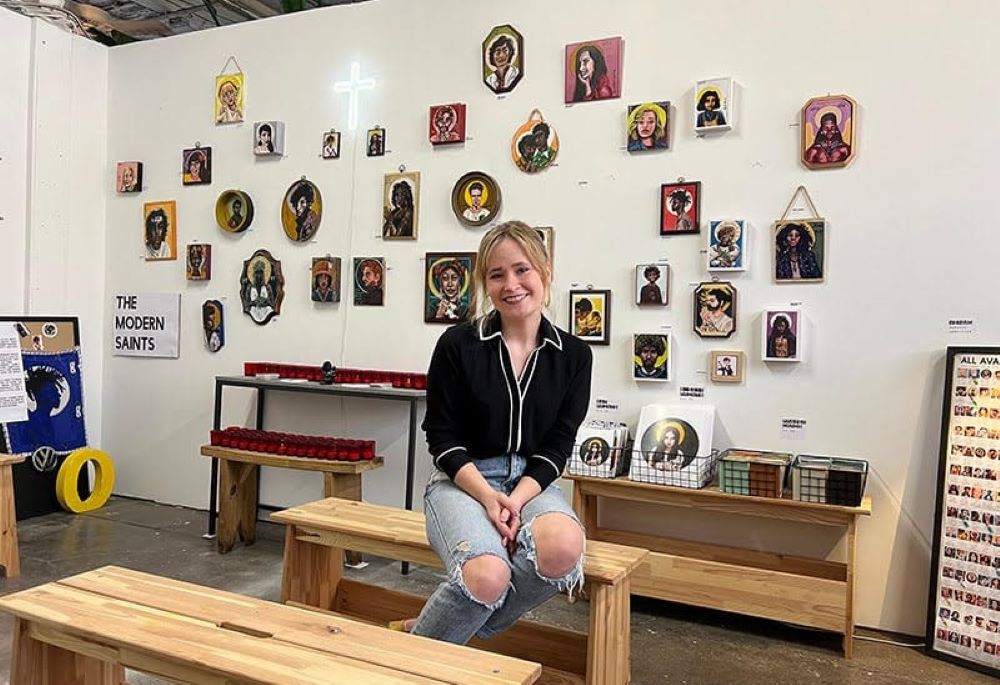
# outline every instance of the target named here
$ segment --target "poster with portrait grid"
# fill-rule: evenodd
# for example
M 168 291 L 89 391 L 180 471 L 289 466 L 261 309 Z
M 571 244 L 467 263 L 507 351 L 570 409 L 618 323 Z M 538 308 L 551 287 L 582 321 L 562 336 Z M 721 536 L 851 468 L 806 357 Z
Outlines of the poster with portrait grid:
M 1000 677 L 1000 480 L 1000 347 L 948 347 L 931 574 L 930 579 L 926 638 L 927 650 L 931 655 L 986 673 Z

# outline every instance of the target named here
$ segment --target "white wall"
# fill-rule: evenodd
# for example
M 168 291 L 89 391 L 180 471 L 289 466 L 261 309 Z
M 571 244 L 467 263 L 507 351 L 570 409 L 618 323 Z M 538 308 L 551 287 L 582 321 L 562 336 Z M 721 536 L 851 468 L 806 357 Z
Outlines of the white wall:
M 691 333 L 691 284 L 703 279 L 703 237 L 657 237 L 658 185 L 681 176 L 703 181 L 703 217 L 743 216 L 754 226 L 752 270 L 734 278 L 740 293 L 739 331 L 724 346 L 745 350 L 751 360 L 745 385 L 707 387 L 706 399 L 719 407 L 719 447 L 735 445 L 870 458 L 875 516 L 861 525 L 857 621 L 913 634 L 923 632 L 945 345 L 1000 339 L 988 194 L 1000 138 L 982 132 L 1000 101 L 990 68 L 1000 57 L 995 31 L 1000 7 L 984 0 L 962 3 L 847 0 L 836 5 L 718 0 L 710 12 L 700 5 L 635 0 L 613 12 L 603 3 L 510 1 L 501 12 L 455 0 L 424 3 L 384 0 L 114 48 L 110 57 L 107 193 L 114 160 L 145 161 L 145 189 L 139 196 L 108 196 L 108 302 L 116 291 L 182 291 L 183 330 L 180 361 L 105 358 L 105 444 L 119 464 L 119 492 L 205 507 L 209 462 L 197 455 L 211 425 L 213 376 L 240 372 L 243 361 L 256 359 L 417 370 L 424 368 L 441 328 L 421 323 L 422 257 L 427 250 L 474 250 L 481 232 L 463 228 L 449 212 L 450 186 L 467 170 L 492 173 L 504 189 L 504 216 L 556 227 L 554 319 L 567 325 L 566 292 L 577 282 L 615 290 L 612 346 L 595 349 L 595 393 L 623 403 L 622 417 L 633 423 L 644 403 L 676 399 L 679 383 L 704 383 L 707 351 L 718 346 Z M 388 466 L 365 480 L 373 501 L 401 504 L 405 408 L 359 400 L 319 400 L 290 397 L 271 400 L 268 428 L 375 436 Z M 769 276 L 768 230 L 799 183 L 805 183 L 829 223 L 826 283 L 776 286 Z M 839 552 L 833 538 L 807 529 L 736 520 L 692 520 L 664 510 L 606 507 L 604 521 L 785 551 Z M 797 111 L 809 97 L 830 92 L 851 94 L 861 105 L 857 161 L 848 169 L 812 172 L 797 163 Z M 347 301 L 329 308 L 308 302 L 308 260 L 327 251 L 338 256 L 385 255 L 389 262 L 386 308 L 356 308 Z M 568 42 L 614 35 L 625 36 L 623 99 L 568 107 L 562 103 L 562 47 Z M 196 239 L 214 244 L 213 281 L 186 284 L 182 262 L 142 262 L 141 204 L 163 198 L 178 200 L 180 247 Z M 319 159 L 320 133 L 331 126 L 346 129 L 346 99 L 331 92 L 334 80 L 346 79 L 352 59 L 379 83 L 362 101 L 359 128 L 378 122 L 388 128 L 388 156 L 366 159 L 356 137 L 345 133 L 341 160 Z M 242 260 L 263 246 L 283 261 L 288 288 L 282 316 L 260 328 L 239 311 L 238 280 Z M 761 309 L 801 300 L 814 332 L 806 364 L 766 366 L 758 361 Z M 423 174 L 419 241 L 383 244 L 378 237 L 382 175 L 404 165 Z M 479 45 L 491 26 L 510 21 L 526 38 L 527 74 L 512 95 L 498 99 L 479 82 Z M 697 140 L 689 111 L 695 79 L 733 75 L 742 86 L 738 130 Z M 626 104 L 665 98 L 676 104 L 671 151 L 635 158 L 621 151 Z M 537 105 L 562 137 L 559 166 L 532 177 L 517 172 L 508 158 L 509 136 Z M 628 377 L 631 333 L 664 325 L 675 327 L 675 384 L 637 388 Z M 291 244 L 279 228 L 279 205 L 285 189 L 303 174 L 319 183 L 326 213 L 314 244 Z M 247 124 L 222 128 L 212 125 L 213 78 L 232 54 L 247 72 Z M 630 305 L 634 263 L 667 256 L 673 265 L 673 304 L 663 314 Z M 469 103 L 469 142 L 437 151 L 426 140 L 428 105 L 454 101 Z M 258 206 L 252 231 L 226 236 L 213 225 L 213 201 L 227 187 L 245 188 Z M 251 157 L 251 121 L 277 118 L 287 123 L 287 155 L 278 161 Z M 199 337 L 199 306 L 208 297 L 226 298 L 227 348 L 209 355 Z M 214 148 L 215 171 L 210 187 L 181 187 L 180 150 L 199 141 Z M 280 504 L 300 502 L 321 492 L 316 478 L 269 471 L 263 499 Z M 782 441 L 777 426 L 785 415 L 809 419 L 806 441 Z M 250 393 L 227 396 L 227 424 L 251 420 Z M 976 317 L 977 335 L 950 338 L 944 322 L 953 315 Z M 424 455 L 417 481 L 428 473 Z

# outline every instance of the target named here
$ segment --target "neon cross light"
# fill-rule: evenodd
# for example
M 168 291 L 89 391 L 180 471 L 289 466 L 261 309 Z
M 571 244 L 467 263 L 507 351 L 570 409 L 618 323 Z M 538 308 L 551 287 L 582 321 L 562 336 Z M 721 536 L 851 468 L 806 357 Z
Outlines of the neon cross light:
M 357 62 L 352 62 L 349 81 L 341 81 L 335 82 L 334 87 L 335 92 L 340 93 L 350 93 L 349 110 L 349 130 L 355 130 L 357 126 L 359 92 L 363 90 L 372 90 L 375 86 L 375 82 L 374 78 L 360 79 L 360 64 Z

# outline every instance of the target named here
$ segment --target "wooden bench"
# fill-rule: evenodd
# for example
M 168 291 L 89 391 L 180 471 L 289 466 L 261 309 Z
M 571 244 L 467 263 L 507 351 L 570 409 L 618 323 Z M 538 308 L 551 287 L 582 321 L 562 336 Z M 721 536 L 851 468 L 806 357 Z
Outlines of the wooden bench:
M 25 461 L 26 455 L 0 455 L 0 563 L 7 578 L 17 577 L 20 573 L 20 567 L 14 494 L 12 466 Z
M 423 513 L 359 502 L 330 498 L 272 514 L 272 519 L 287 524 L 281 600 L 380 622 L 418 615 L 426 599 L 421 597 L 342 578 L 342 555 L 345 548 L 396 560 L 402 560 L 440 568 L 443 564 L 427 542 Z M 587 634 L 536 624 L 523 620 L 504 633 L 488 641 L 472 640 L 471 645 L 495 652 L 542 663 L 545 668 L 540 683 L 586 683 L 590 685 L 624 685 L 630 681 L 630 576 L 648 554 L 647 550 L 615 544 L 588 540 L 584 569 L 590 597 L 589 630 Z
M 258 484 L 260 466 L 266 466 L 320 472 L 324 474 L 324 497 L 337 497 L 359 501 L 362 499 L 362 473 L 382 467 L 383 458 L 354 462 L 293 457 L 208 445 L 201 447 L 202 456 L 220 459 L 218 550 L 222 555 L 232 550 L 238 538 L 247 545 L 255 543 L 259 491 Z M 361 561 L 360 555 L 350 552 L 347 559 L 348 563 L 356 564 Z
M 521 685 L 535 682 L 541 671 L 540 665 L 405 634 L 354 621 L 110 566 L 0 598 L 0 610 L 16 616 L 10 682 L 19 685 L 124 685 L 124 667 L 187 685 L 383 685 L 408 684 Z

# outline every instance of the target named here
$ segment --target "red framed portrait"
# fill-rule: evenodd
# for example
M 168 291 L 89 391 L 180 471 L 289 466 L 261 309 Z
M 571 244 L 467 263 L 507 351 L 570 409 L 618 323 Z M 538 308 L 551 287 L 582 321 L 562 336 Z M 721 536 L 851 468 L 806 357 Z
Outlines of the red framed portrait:
M 660 219 L 659 231 L 662 236 L 682 234 L 697 234 L 700 230 L 700 198 L 701 182 L 687 182 L 668 183 L 661 186 Z
M 466 140 L 466 105 L 462 103 L 452 103 L 431 106 L 429 113 L 429 140 L 434 145 L 461 143 Z

